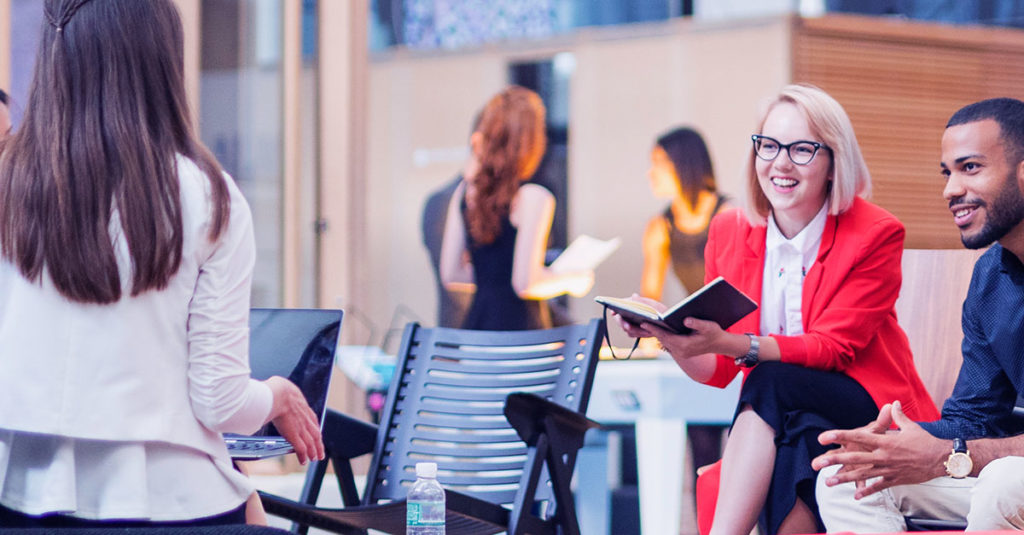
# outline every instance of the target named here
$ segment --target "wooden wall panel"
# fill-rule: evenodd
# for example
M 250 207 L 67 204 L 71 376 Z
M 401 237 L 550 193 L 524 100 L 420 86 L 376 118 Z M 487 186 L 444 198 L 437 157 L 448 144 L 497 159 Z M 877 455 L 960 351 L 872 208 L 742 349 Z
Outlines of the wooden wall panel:
M 794 19 L 792 80 L 819 85 L 840 101 L 849 113 L 873 177 L 874 191 L 873 200 L 898 216 L 907 225 L 907 248 L 960 248 L 959 237 L 941 195 L 943 181 L 939 173 L 940 141 L 948 117 L 963 105 L 981 99 L 1000 96 L 1024 98 L 1024 30 L 954 26 L 863 17 L 834 15 L 817 19 Z

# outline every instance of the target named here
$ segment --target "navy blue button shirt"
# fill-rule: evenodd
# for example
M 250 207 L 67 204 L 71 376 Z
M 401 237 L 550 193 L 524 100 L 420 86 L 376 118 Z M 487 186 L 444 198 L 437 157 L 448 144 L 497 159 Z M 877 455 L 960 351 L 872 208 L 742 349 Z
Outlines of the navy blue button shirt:
M 1012 412 L 1019 392 L 1024 392 L 1024 264 L 1011 252 L 995 243 L 976 263 L 967 297 L 963 306 L 962 325 L 964 336 L 962 344 L 963 363 L 951 397 L 944 403 L 940 421 L 921 424 L 927 431 L 938 438 L 949 439 L 960 437 L 966 439 L 1003 437 L 1024 433 L 1024 421 L 1013 417 Z

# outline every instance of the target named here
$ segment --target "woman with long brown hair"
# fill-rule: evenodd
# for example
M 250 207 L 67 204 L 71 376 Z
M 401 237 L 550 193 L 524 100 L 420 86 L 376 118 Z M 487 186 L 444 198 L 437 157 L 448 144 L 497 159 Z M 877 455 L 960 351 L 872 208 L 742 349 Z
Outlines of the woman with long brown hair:
M 657 300 L 661 300 L 667 271 L 669 266 L 688 294 L 703 286 L 704 274 L 704 250 L 712 217 L 729 206 L 725 197 L 717 191 L 711 158 L 702 136 L 693 128 L 679 127 L 658 137 L 651 151 L 651 164 L 648 175 L 652 191 L 659 198 L 669 200 L 669 205 L 659 214 L 649 220 L 642 239 L 644 258 L 640 295 Z
M 479 125 L 471 137 L 472 156 L 465 173 L 465 179 L 453 196 L 447 218 L 441 256 L 441 278 L 449 288 L 475 289 L 475 295 L 462 327 L 486 330 L 516 330 L 550 327 L 550 319 L 530 310 L 544 310 L 530 305 L 539 301 L 567 293 L 578 296 L 586 293 L 594 283 L 592 270 L 557 274 L 544 267 L 544 258 L 555 208 L 554 196 L 540 185 L 525 183 L 535 172 L 545 151 L 545 110 L 539 95 L 527 89 L 513 85 L 492 97 L 482 112 Z
M 19 527 L 234 523 L 244 521 L 244 504 L 254 489 L 232 466 L 221 432 L 252 432 L 270 420 L 292 442 L 301 461 L 324 456 L 317 421 L 297 387 L 280 376 L 261 382 L 250 379 L 248 363 L 248 312 L 255 251 L 250 210 L 237 187 L 193 134 L 184 88 L 182 26 L 171 0 L 47 0 L 33 82 L 22 124 L 0 151 L 0 525 Z

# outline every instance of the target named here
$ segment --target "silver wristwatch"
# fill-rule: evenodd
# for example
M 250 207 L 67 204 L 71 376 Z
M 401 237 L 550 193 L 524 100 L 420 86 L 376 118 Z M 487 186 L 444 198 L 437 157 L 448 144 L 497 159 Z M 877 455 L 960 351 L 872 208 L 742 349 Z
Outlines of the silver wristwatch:
M 752 333 L 746 333 L 750 340 L 750 347 L 746 354 L 735 359 L 735 365 L 743 367 L 754 367 L 759 361 L 759 346 L 760 344 L 758 336 Z

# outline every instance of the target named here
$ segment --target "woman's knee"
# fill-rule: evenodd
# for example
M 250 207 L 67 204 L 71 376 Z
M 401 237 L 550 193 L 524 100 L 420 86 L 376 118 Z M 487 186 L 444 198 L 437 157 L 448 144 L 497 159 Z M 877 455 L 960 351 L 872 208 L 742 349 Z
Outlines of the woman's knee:
M 785 382 L 784 380 L 789 367 L 793 365 L 776 362 L 763 362 L 752 368 L 749 373 L 743 384 L 743 389 L 747 390 L 752 389 L 762 390 L 766 389 L 773 390 Z

